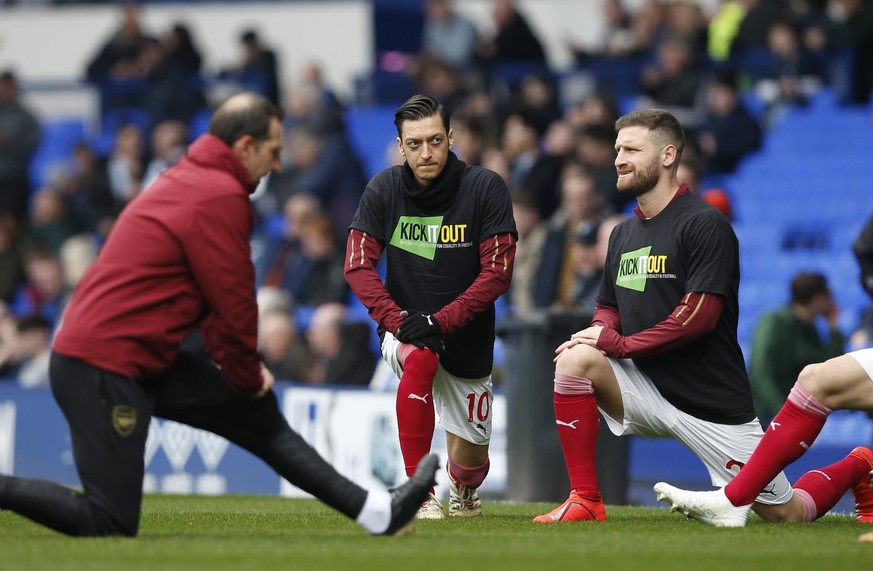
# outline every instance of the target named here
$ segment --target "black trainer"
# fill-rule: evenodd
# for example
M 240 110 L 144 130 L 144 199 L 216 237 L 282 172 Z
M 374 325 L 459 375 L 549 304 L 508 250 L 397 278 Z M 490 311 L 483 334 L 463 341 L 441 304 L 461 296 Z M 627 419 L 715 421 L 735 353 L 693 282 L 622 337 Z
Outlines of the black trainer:
M 431 489 L 436 483 L 435 475 L 440 465 L 438 456 L 434 454 L 429 454 L 420 461 L 413 476 L 404 484 L 396 488 L 389 490 L 392 496 L 391 505 L 392 512 L 391 521 L 387 530 L 380 535 L 386 535 L 401 536 L 414 530 L 414 518 L 422 504 L 428 497 Z

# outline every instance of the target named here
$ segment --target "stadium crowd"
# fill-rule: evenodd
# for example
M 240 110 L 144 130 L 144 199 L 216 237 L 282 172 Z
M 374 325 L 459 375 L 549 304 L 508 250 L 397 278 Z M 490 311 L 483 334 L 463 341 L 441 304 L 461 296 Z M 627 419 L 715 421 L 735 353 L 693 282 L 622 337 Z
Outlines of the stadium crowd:
M 616 190 L 614 122 L 630 106 L 659 106 L 681 119 L 688 138 L 679 179 L 731 217 L 730 199 L 718 182 L 756 148 L 787 107 L 802 106 L 822 86 L 840 87 L 846 103 L 867 103 L 873 82 L 873 4 L 859 0 L 730 0 L 708 15 L 695 1 L 647 0 L 631 11 L 619 0 L 602 0 L 607 25 L 596 47 L 570 38 L 579 69 L 595 70 L 597 85 L 576 97 L 561 94 L 558 74 L 549 69 L 539 33 L 510 0 L 493 1 L 494 35 L 487 36 L 445 0 L 423 2 L 423 32 L 419 52 L 405 56 L 398 71 L 416 91 L 430 93 L 451 110 L 456 153 L 465 163 L 484 166 L 502 175 L 510 190 L 520 239 L 512 288 L 499 302 L 498 316 L 547 308 L 592 308 L 601 274 L 609 231 L 633 206 Z M 43 177 L 28 170 L 40 143 L 40 118 L 29 111 L 18 88 L 28 69 L 7 70 L 0 75 L 0 378 L 33 387 L 47 382 L 47 348 L 69 295 L 102 244 L 120 211 L 181 155 L 200 131 L 210 110 L 196 41 L 183 21 L 166 30 L 144 30 L 134 4 L 125 5 L 121 21 L 83 66 L 83 76 L 100 88 L 103 129 L 98 138 L 78 142 L 64 169 Z M 347 105 L 325 82 L 317 63 L 306 66 L 283 87 L 277 72 L 277 55 L 253 29 L 240 33 L 240 61 L 228 63 L 220 77 L 245 89 L 253 89 L 282 106 L 287 115 L 282 171 L 267 178 L 253 197 L 258 218 L 252 244 L 261 319 L 261 352 L 276 377 L 314 384 L 368 384 L 376 366 L 378 349 L 373 328 L 344 281 L 342 243 L 369 175 L 349 140 L 344 121 Z M 606 65 L 630 75 L 629 89 L 617 89 L 607 76 L 596 74 Z M 833 73 L 844 62 L 853 67 L 848 88 Z M 390 144 L 385 166 L 403 159 Z

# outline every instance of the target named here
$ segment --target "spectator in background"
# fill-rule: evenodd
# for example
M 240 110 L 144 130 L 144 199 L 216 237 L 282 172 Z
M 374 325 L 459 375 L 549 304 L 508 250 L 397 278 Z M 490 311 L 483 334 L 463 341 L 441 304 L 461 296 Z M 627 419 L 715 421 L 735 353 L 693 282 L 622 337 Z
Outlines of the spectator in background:
M 664 29 L 666 35 L 684 42 L 695 56 L 706 51 L 707 31 L 701 6 L 696 2 L 685 0 L 676 0 L 666 4 L 665 8 Z
M 797 30 L 789 22 L 775 22 L 769 30 L 767 39 L 768 49 L 772 57 L 772 64 L 757 79 L 753 87 L 756 95 L 767 107 L 767 124 L 771 126 L 775 124 L 787 108 L 805 105 L 810 97 L 821 88 L 827 79 L 827 69 L 819 66 L 819 61 L 806 51 L 800 40 Z
M 416 86 L 419 91 L 429 93 L 445 102 L 446 107 L 454 113 L 461 108 L 466 98 L 466 90 L 458 71 L 446 63 L 438 59 L 429 59 L 421 62 L 413 77 Z
M 642 70 L 640 79 L 647 99 L 641 102 L 640 106 L 653 106 L 667 109 L 678 118 L 685 129 L 698 127 L 704 111 L 705 77 L 695 60 L 695 55 L 690 46 L 682 39 L 668 37 L 659 44 L 655 51 L 656 60 L 654 64 L 646 67 Z
M 509 302 L 515 312 L 521 314 L 526 313 L 534 309 L 534 287 L 537 280 L 542 253 L 548 231 L 547 223 L 542 219 L 537 203 L 537 199 L 528 191 L 522 190 L 512 194 L 513 215 L 518 233 L 519 239 L 516 245 L 516 253 L 513 272 L 513 277 L 509 291 Z
M 776 22 L 791 21 L 791 12 L 785 0 L 739 0 L 745 12 L 731 46 L 731 56 L 737 56 L 753 50 L 767 50 L 768 31 Z
M 436 58 L 444 62 L 456 70 L 462 72 L 469 69 L 473 66 L 476 50 L 479 40 L 479 35 L 476 27 L 469 19 L 461 15 L 453 8 L 451 0 L 425 0 L 425 17 L 422 34 L 421 51 L 421 56 L 425 58 Z
M 567 45 L 573 53 L 577 62 L 582 63 L 594 58 L 619 58 L 632 55 L 637 51 L 636 39 L 631 26 L 632 20 L 631 16 L 621 0 L 602 0 L 601 7 L 603 18 L 603 24 L 599 29 L 598 37 L 593 44 L 588 46 L 582 45 L 573 40 L 568 41 Z
M 347 228 L 367 181 L 361 162 L 344 134 L 324 134 L 305 124 L 297 124 L 289 134 L 289 153 L 292 163 L 287 170 L 287 174 L 292 181 L 289 190 L 293 193 L 307 193 L 318 197 L 323 211 L 330 215 L 336 228 Z
M 739 97 L 731 77 L 720 77 L 713 82 L 709 90 L 707 111 L 699 131 L 698 140 L 703 156 L 701 157 L 706 167 L 706 171 L 712 174 L 724 174 L 733 172 L 742 158 L 760 147 L 762 140 L 762 130 L 756 119 L 752 117 Z
M 0 213 L 8 212 L 20 220 L 26 220 L 30 190 L 30 177 L 29 162 L 40 144 L 40 124 L 35 115 L 22 104 L 19 98 L 19 89 L 16 75 L 10 70 L 0 71 Z
M 5 309 L 7 304 L 13 300 L 20 282 L 24 280 L 24 274 L 19 245 L 21 239 L 17 230 L 18 222 L 12 213 L 0 210 L 0 307 Z
M 501 143 L 502 149 L 508 159 L 509 175 L 507 183 L 511 191 L 524 188 L 528 176 L 540 155 L 539 140 L 535 125 L 525 116 L 518 114 L 509 116 L 503 125 Z
M 562 117 L 553 78 L 546 73 L 533 73 L 524 76 L 516 94 L 510 104 L 511 111 L 531 118 L 539 136 L 543 136 L 551 125 Z
M 69 291 L 73 291 L 87 269 L 96 258 L 98 251 L 98 243 L 91 234 L 81 233 L 66 239 L 61 246 L 59 254 L 64 275 L 64 282 Z
M 507 183 L 510 194 L 524 189 L 532 194 L 536 199 L 540 214 L 544 219 L 552 214 L 558 206 L 558 187 L 562 169 L 571 145 L 557 145 L 548 149 L 540 146 L 535 124 L 530 116 L 515 114 L 508 116 L 503 132 L 503 149 L 509 162 L 509 179 Z
M 23 256 L 26 281 L 19 287 L 14 300 L 10 306 L 11 311 L 19 317 L 40 316 L 50 323 L 53 328 L 57 325 L 72 291 L 66 284 L 63 268 L 59 256 L 42 246 L 35 245 L 27 248 Z
M 481 167 L 494 172 L 499 175 L 506 185 L 510 179 L 510 168 L 509 159 L 504 151 L 500 148 L 496 146 L 484 148 L 482 158 Z
M 860 285 L 869 297 L 873 297 L 873 217 L 869 217 L 861 231 L 852 244 L 852 250 L 860 270 Z M 855 350 L 863 348 L 873 347 L 873 305 L 868 304 L 861 314 L 857 328 L 852 334 L 850 340 L 850 347 Z
M 858 104 L 867 104 L 873 91 L 873 3 L 867 0 L 829 0 L 828 13 L 830 18 L 827 43 L 830 49 L 837 52 L 848 50 L 851 54 L 851 68 L 849 72 L 854 79 L 851 92 L 852 101 Z
M 348 321 L 346 305 L 339 303 L 327 303 L 318 307 L 313 314 L 306 335 L 310 348 L 318 360 L 315 373 L 311 381 L 318 384 L 365 386 L 369 384 L 376 366 L 376 357 L 369 352 L 369 337 L 371 333 L 369 326 L 365 323 Z
M 256 283 L 262 286 L 277 287 L 289 292 L 298 291 L 309 264 L 301 252 L 301 230 L 304 224 L 321 213 L 321 206 L 317 197 L 306 193 L 290 195 L 283 207 L 282 235 L 278 237 L 272 237 L 263 229 L 259 230 L 258 234 L 253 240 L 253 258 L 256 274 Z
M 14 349 L 15 369 L 15 378 L 19 386 L 26 388 L 33 388 L 48 385 L 49 375 L 50 339 L 53 325 L 39 315 L 18 319 L 16 327 L 16 336 Z
M 782 406 L 801 370 L 807 365 L 823 361 L 842 354 L 844 350 L 845 339 L 837 324 L 839 313 L 824 275 L 817 273 L 799 273 L 790 281 L 791 300 L 785 307 L 765 314 L 759 319 L 754 332 L 750 359 L 749 374 L 756 411 L 765 427 Z M 829 339 L 823 343 L 816 322 L 817 318 L 825 318 L 829 329 Z
M 677 180 L 688 185 L 692 192 L 699 195 L 703 199 L 724 214 L 729 220 L 733 220 L 730 197 L 724 189 L 720 188 L 701 188 L 701 181 L 699 163 L 695 160 L 686 157 L 684 152 L 683 156 L 677 169 Z
M 160 39 L 167 62 L 171 68 L 178 69 L 190 75 L 192 79 L 201 73 L 202 57 L 189 28 L 185 23 L 177 22 L 172 24 L 170 28 Z
M 297 305 L 317 306 L 328 303 L 345 303 L 349 294 L 348 284 L 343 276 L 344 257 L 342 248 L 338 245 L 337 230 L 328 216 L 322 214 L 313 216 L 305 220 L 300 229 L 300 243 L 301 253 L 309 262 L 299 291 L 291 292 Z
M 186 153 L 188 142 L 188 127 L 185 122 L 177 120 L 167 120 L 156 125 L 152 131 L 151 138 L 151 159 L 146 166 L 141 185 L 143 189 L 147 189 L 163 171 L 172 166 Z
M 617 177 L 615 166 L 614 127 L 596 124 L 592 124 L 585 127 L 576 134 L 576 155 L 587 172 L 594 181 L 596 190 L 603 197 L 603 207 L 612 212 L 623 212 L 633 200 L 619 192 L 616 185 Z
M 101 90 L 101 105 L 104 113 L 115 108 L 130 107 L 140 107 L 142 103 L 142 91 L 139 84 L 125 88 L 131 81 L 136 82 L 142 78 L 140 57 L 146 46 L 153 38 L 145 33 L 140 23 L 138 3 L 125 2 L 122 7 L 122 22 L 118 29 L 114 31 L 86 67 L 86 79 L 95 85 Z
M 597 92 L 586 97 L 579 102 L 567 107 L 564 112 L 564 119 L 571 128 L 579 132 L 591 125 L 598 125 L 612 129 L 618 117 L 617 107 L 614 98 L 609 94 L 602 92 Z
M 185 25 L 176 23 L 161 40 L 151 39 L 145 42 L 145 46 L 140 55 L 139 63 L 145 84 L 141 106 L 146 112 L 151 128 L 164 121 L 177 120 L 188 124 L 200 110 L 207 106 L 199 75 L 200 57 L 191 39 L 190 33 Z
M 61 190 L 71 211 L 87 231 L 94 233 L 103 238 L 107 237 L 119 209 L 114 196 L 109 176 L 108 162 L 106 158 L 98 156 L 91 147 L 84 143 L 76 144 L 73 150 L 73 167 L 69 177 L 63 183 Z
M 345 133 L 344 108 L 332 90 L 325 85 L 321 70 L 315 63 L 309 62 L 301 67 L 297 81 L 286 91 L 285 102 L 285 109 L 287 114 L 286 127 L 292 127 L 298 125 L 305 125 L 313 131 L 326 136 Z
M 509 177 L 507 184 L 511 194 L 523 189 L 535 196 L 542 218 L 549 216 L 557 208 L 558 198 L 557 188 L 560 178 L 561 170 L 566 157 L 561 155 L 544 153 L 541 148 L 534 120 L 529 116 L 520 113 L 510 115 L 505 122 L 502 140 L 502 148 L 509 162 Z
M 598 224 L 590 221 L 583 221 L 578 226 L 575 233 L 570 237 L 570 256 L 573 263 L 574 277 L 568 299 L 568 307 L 587 310 L 593 312 L 596 306 L 596 299 L 603 276 L 603 267 L 599 262 L 597 252 Z
M 144 166 L 144 150 L 143 133 L 137 125 L 130 123 L 122 126 L 117 132 L 112 151 L 108 157 L 106 166 L 109 183 L 114 203 L 114 214 L 116 215 L 141 191 Z
M 122 5 L 122 21 L 119 27 L 101 47 L 97 54 L 88 64 L 86 74 L 88 79 L 93 82 L 98 83 L 113 79 L 119 80 L 128 78 L 138 74 L 137 61 L 146 41 L 151 37 L 143 31 L 139 18 L 139 5 L 133 2 L 127 2 Z
M 467 116 L 463 114 L 454 118 L 455 143 L 454 150 L 459 158 L 472 165 L 481 166 L 485 149 L 495 145 L 496 135 L 490 127 L 490 123 L 477 116 Z M 402 157 L 397 150 L 396 141 L 391 141 L 389 148 L 394 159 L 393 164 L 399 164 Z
M 257 31 L 249 29 L 241 33 L 239 39 L 242 50 L 241 59 L 236 65 L 225 70 L 221 73 L 222 77 L 236 80 L 248 88 L 260 93 L 277 106 L 281 105 L 281 92 L 278 68 L 278 60 L 275 52 L 264 44 Z
M 0 300 L 0 381 L 5 380 L 14 380 L 17 374 L 17 329 L 18 319 L 12 313 L 8 306 L 4 301 Z
M 303 382 L 313 382 L 315 372 L 316 356 L 302 340 L 297 331 L 295 321 L 289 312 L 280 310 L 270 310 L 259 314 L 259 348 L 264 364 L 276 379 Z
M 635 39 L 638 54 L 650 56 L 654 54 L 657 48 L 667 37 L 666 28 L 666 4 L 660 0 L 643 0 L 634 13 L 631 26 Z
M 715 62 L 725 62 L 730 56 L 732 43 L 738 32 L 741 23 L 745 15 L 745 7 L 742 0 L 721 0 L 719 7 L 710 19 L 707 28 L 707 55 Z
M 68 238 L 79 233 L 82 229 L 77 219 L 70 213 L 62 196 L 59 192 L 49 187 L 44 187 L 35 193 L 32 200 L 31 217 L 28 232 L 29 239 L 44 246 L 54 254 L 59 254 L 62 245 Z
M 594 225 L 602 219 L 604 213 L 602 196 L 596 187 L 594 179 L 583 169 L 571 169 L 564 177 L 561 183 L 561 205 L 550 218 L 548 225 L 548 232 L 543 247 L 534 285 L 533 296 L 534 305 L 541 308 L 554 306 L 567 307 L 572 306 L 572 291 L 575 278 L 575 266 L 572 252 L 571 239 L 578 231 L 583 222 Z
M 494 0 L 492 10 L 492 16 L 496 30 L 495 34 L 478 45 L 477 53 L 486 63 L 512 63 L 525 62 L 546 64 L 546 56 L 541 42 L 523 14 L 516 7 L 512 0 Z

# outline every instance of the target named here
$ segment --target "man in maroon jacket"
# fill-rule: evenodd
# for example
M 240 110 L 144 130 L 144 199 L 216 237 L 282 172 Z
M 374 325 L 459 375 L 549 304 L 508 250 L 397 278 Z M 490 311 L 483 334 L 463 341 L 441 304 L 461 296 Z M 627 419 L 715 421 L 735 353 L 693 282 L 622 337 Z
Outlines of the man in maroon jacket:
M 215 111 L 207 133 L 194 141 L 186 156 L 124 210 L 96 261 L 85 274 L 68 305 L 53 344 L 50 371 L 52 390 L 69 423 L 75 460 L 85 493 L 79 494 L 52 483 L 0 475 L 0 508 L 11 510 L 63 533 L 79 536 L 137 535 L 144 469 L 143 454 L 152 414 L 219 434 L 261 458 L 287 480 L 350 517 L 374 534 L 397 534 L 405 530 L 433 483 L 438 461 L 434 455 L 424 459 L 415 477 L 394 492 L 366 491 L 336 472 L 286 423 L 271 388 L 274 380 L 257 355 L 257 310 L 249 241 L 254 216 L 249 196 L 262 176 L 278 169 L 283 139 L 281 111 L 262 97 L 247 92 L 231 97 Z M 181 340 L 198 326 L 214 362 L 207 362 L 179 349 Z

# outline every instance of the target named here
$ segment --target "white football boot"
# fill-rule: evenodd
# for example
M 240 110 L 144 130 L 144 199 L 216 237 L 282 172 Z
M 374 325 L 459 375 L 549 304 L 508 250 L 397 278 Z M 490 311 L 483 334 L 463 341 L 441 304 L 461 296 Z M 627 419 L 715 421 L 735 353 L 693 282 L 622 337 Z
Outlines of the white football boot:
M 468 488 L 453 478 L 447 464 L 446 468 L 449 476 L 450 486 L 449 515 L 456 517 L 471 517 L 480 516 L 482 512 L 481 507 L 481 502 L 476 488 Z
M 442 504 L 432 491 L 426 500 L 422 504 L 416 515 L 416 519 L 437 520 L 445 519 L 445 515 Z
M 722 489 L 711 491 L 688 491 L 680 489 L 663 482 L 658 482 L 654 487 L 658 501 L 665 501 L 671 505 L 671 511 L 677 511 L 688 517 L 716 527 L 744 527 L 751 505 L 735 506 L 728 499 Z

